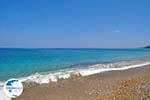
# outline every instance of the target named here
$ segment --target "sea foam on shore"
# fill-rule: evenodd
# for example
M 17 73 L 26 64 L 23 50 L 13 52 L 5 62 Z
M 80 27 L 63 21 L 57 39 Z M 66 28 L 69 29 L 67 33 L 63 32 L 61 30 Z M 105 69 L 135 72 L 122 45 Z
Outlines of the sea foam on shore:
M 60 79 L 66 79 L 71 77 L 72 76 L 86 76 L 102 72 L 116 70 L 125 70 L 131 68 L 141 67 L 143 66 L 150 65 L 150 62 L 121 62 L 117 63 L 103 64 L 98 64 L 90 66 L 85 68 L 69 69 L 63 70 L 56 72 L 50 73 L 52 72 L 48 73 L 37 73 L 33 75 L 23 78 L 19 79 L 23 82 L 34 82 L 40 84 L 42 84 L 52 82 L 56 82 Z

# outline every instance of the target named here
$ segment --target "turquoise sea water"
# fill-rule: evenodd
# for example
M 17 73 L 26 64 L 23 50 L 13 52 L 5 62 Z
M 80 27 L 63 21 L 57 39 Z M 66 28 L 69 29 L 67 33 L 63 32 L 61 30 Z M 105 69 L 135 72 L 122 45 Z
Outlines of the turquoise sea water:
M 140 61 L 149 60 L 150 62 L 150 49 L 102 49 L 27 49 L 1 48 L 0 51 L 0 81 L 2 81 L 6 80 L 10 78 L 16 78 L 28 76 L 37 73 L 53 71 L 57 71 L 65 69 L 78 68 L 85 68 L 88 66 L 96 64 L 104 64 L 120 62 L 125 61 L 125 62 L 134 61 Z

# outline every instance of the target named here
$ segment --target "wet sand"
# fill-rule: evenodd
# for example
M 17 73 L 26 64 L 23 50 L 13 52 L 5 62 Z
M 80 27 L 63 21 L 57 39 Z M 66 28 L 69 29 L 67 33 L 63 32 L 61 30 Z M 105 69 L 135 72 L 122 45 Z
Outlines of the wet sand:
M 128 70 L 115 71 L 103 72 L 98 74 L 82 77 L 80 76 L 58 81 L 59 82 L 54 82 L 47 84 L 40 85 L 34 84 L 36 85 L 26 87 L 23 92 L 23 94 L 19 97 L 12 100 L 150 100 L 150 94 L 149 96 L 150 90 L 150 66 L 143 66 L 143 67 L 127 69 Z M 147 99 L 139 99 L 139 95 L 142 98 L 149 98 Z

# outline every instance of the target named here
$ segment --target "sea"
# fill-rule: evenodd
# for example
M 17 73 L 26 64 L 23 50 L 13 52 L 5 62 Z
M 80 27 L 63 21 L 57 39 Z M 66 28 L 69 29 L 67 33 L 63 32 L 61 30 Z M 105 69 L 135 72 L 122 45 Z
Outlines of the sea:
M 2 89 L 3 86 L 5 81 L 12 78 L 16 78 L 22 80 L 20 81 L 30 83 L 34 82 L 40 84 L 45 84 L 51 82 L 56 82 L 60 79 L 64 79 L 69 78 L 74 75 L 79 76 L 85 76 L 112 70 L 124 70 L 129 68 L 140 67 L 150 64 L 150 49 L 139 48 L 129 49 L 118 49 L 86 48 L 33 48 L 35 49 L 27 48 L 0 48 L 0 96 L 2 99 L 9 100 L 8 98 L 3 96 Z

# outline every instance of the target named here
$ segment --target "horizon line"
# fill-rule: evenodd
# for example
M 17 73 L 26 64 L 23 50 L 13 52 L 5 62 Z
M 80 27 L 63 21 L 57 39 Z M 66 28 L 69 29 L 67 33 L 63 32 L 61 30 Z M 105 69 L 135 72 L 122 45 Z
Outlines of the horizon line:
M 113 48 L 104 47 L 106 48 L 102 47 L 0 47 L 0 49 L 132 49 L 145 48 L 143 47 L 131 47 L 133 48 L 129 47 L 119 47 L 121 48 L 117 47 L 111 47 Z

